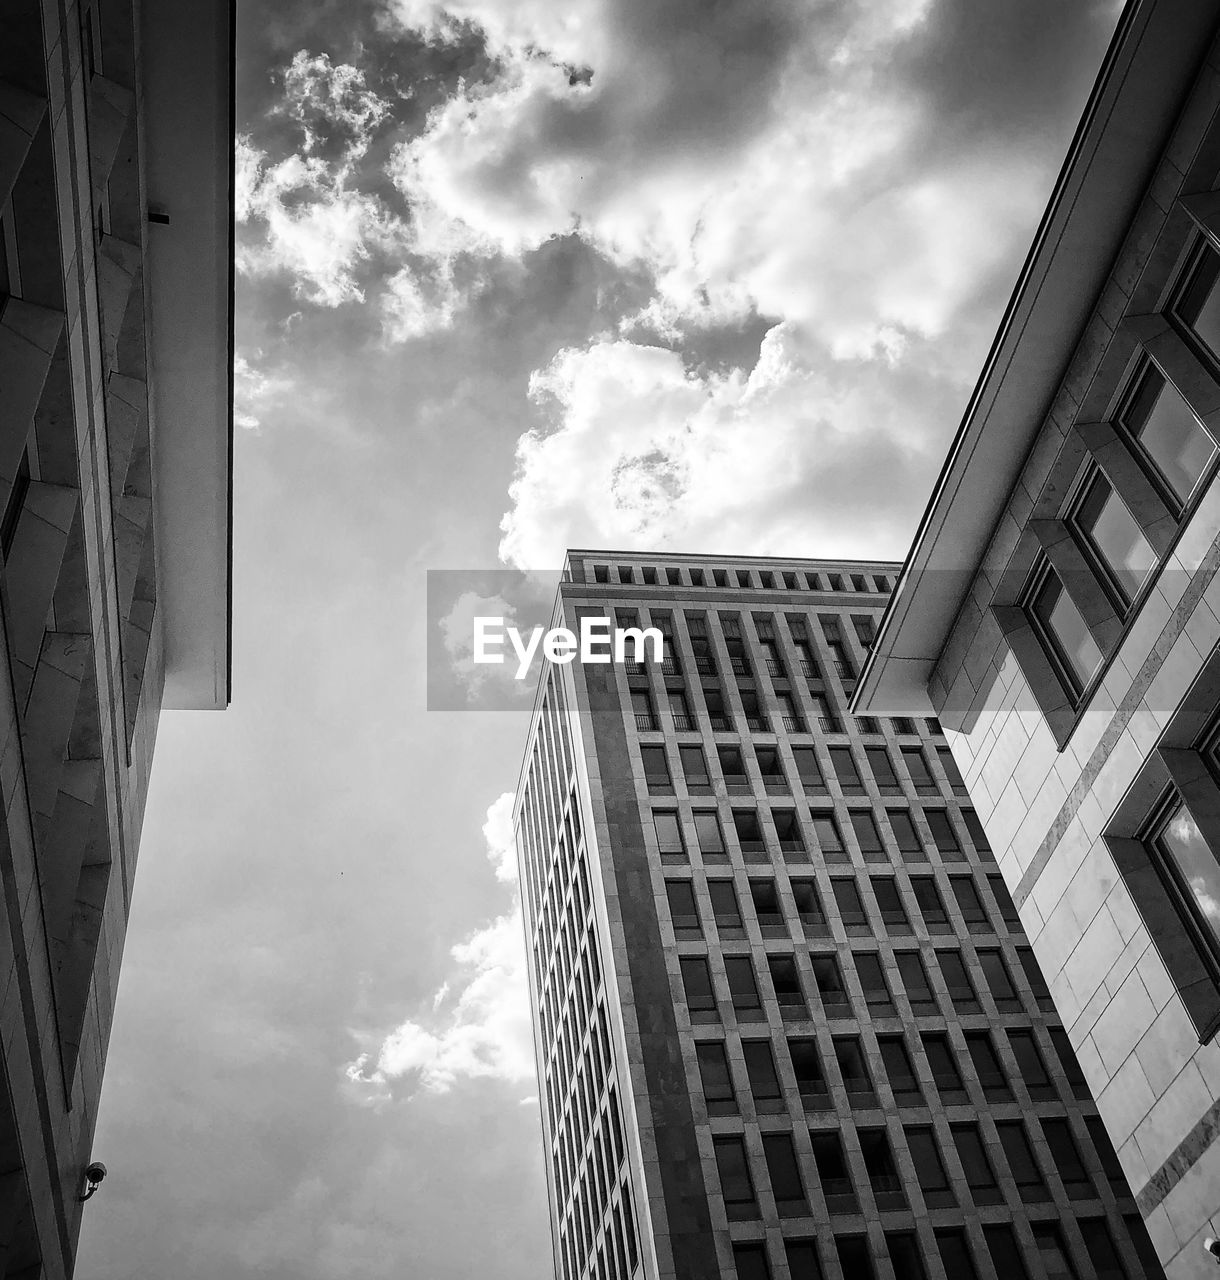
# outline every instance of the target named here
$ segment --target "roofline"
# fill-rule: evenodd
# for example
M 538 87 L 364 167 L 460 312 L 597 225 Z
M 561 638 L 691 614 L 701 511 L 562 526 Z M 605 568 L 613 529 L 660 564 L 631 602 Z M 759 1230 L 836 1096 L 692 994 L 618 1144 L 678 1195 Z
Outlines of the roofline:
M 1218 0 L 1130 0 L 1121 15 L 1034 238 L 917 530 L 863 671 L 852 706 L 855 712 L 885 714 L 888 697 L 910 706 L 918 699 L 978 569 L 1102 288 L 1215 37 L 1220 11 Z M 960 495 L 968 487 L 986 498 L 971 515 Z

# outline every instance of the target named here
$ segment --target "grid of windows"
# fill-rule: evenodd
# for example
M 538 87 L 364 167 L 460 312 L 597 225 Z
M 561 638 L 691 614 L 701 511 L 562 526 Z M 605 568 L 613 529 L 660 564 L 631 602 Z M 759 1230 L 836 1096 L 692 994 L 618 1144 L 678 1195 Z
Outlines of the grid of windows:
M 1071 1214 L 1105 1222 L 1121 1258 L 1134 1256 L 1121 1219 L 1135 1208 L 1112 1159 L 1097 1151 L 1091 1106 L 1074 1060 L 1062 1059 L 1062 1036 L 987 841 L 938 726 L 920 721 L 862 725 L 841 716 L 842 699 L 871 634 L 855 601 L 851 613 L 829 615 L 826 601 L 744 610 L 708 591 L 708 607 L 656 609 L 639 588 L 628 602 L 642 625 L 662 629 L 673 669 L 616 674 L 646 849 L 655 862 L 655 908 L 666 947 L 695 1126 L 708 1126 L 702 1174 L 717 1221 L 776 1224 L 784 1240 L 738 1239 L 720 1255 L 724 1275 L 771 1276 L 799 1262 L 801 1277 L 848 1259 L 852 1276 L 884 1273 L 886 1256 L 843 1215 L 909 1212 L 909 1228 L 889 1217 L 884 1244 L 896 1275 L 936 1274 L 946 1265 L 982 1269 L 1001 1238 L 962 1218 L 937 1219 L 937 1233 L 916 1223 L 925 1210 L 962 1214 L 976 1205 L 1003 1205 L 1015 1227 L 1013 1268 L 1040 1273 L 1027 1205 L 1064 1218 L 1063 1245 L 1082 1267 L 1094 1256 Z M 574 1278 L 599 1280 L 596 1227 L 574 1256 Z M 633 703 L 640 692 L 663 711 L 655 729 L 641 727 Z M 689 731 L 663 712 L 680 692 L 692 714 Z M 766 590 L 762 570 L 752 570 L 751 590 Z M 705 567 L 704 588 L 717 585 L 714 567 Z M 1096 1231 L 1091 1249 L 1106 1257 Z

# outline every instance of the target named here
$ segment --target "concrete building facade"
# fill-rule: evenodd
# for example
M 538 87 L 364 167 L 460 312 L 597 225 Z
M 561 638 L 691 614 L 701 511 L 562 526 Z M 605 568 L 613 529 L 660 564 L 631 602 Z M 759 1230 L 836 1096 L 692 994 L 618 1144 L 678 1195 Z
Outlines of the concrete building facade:
M 1202 1242 L 1220 1234 L 1220 766 L 1218 756 L 1220 601 L 1220 289 L 1220 5 L 1143 0 L 1127 6 L 1036 239 L 915 541 L 853 705 L 859 714 L 938 714 L 1166 1272 L 1174 1280 L 1217 1274 Z
M 549 666 L 541 681 L 515 806 L 556 1273 L 565 1280 L 1052 1280 L 1161 1276 L 1149 1239 L 938 724 L 919 719 L 853 719 L 845 710 L 894 582 L 896 565 L 570 551 L 553 623 L 577 631 L 585 618 L 605 618 L 616 631 L 652 627 L 664 634 L 664 660 Z
M 0 563 L 0 792 L 3 798 L 0 846 L 0 1276 L 61 1280 L 73 1267 L 158 715 L 162 705 L 222 708 L 228 702 L 232 317 L 232 11 L 214 0 L 140 6 L 128 0 L 9 0 L 0 11 Z

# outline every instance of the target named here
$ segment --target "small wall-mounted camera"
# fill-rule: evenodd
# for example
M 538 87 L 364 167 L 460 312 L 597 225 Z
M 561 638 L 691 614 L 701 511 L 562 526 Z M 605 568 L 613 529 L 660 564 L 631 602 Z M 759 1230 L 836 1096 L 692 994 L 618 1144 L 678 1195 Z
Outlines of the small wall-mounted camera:
M 85 1168 L 83 1178 L 84 1183 L 80 1200 L 87 1201 L 92 1197 L 107 1174 L 107 1167 L 101 1161 L 93 1161 Z
M 1217 1264 L 1220 1264 L 1220 1239 L 1209 1237 L 1204 1240 L 1203 1245 L 1204 1252 L 1210 1256 Z

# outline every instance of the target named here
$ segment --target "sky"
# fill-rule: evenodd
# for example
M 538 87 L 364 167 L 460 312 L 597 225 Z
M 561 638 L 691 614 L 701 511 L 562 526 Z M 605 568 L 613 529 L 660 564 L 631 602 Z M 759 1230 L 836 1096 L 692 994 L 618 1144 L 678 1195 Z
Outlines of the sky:
M 1118 16 L 1114 0 L 359 0 L 242 0 L 238 25 L 237 374 L 232 708 L 162 716 L 94 1152 L 111 1173 L 86 1210 L 77 1273 L 86 1280 L 467 1280 L 537 1280 L 551 1269 L 544 1177 L 509 808 L 527 728 L 526 710 L 481 711 L 462 626 L 502 571 L 554 572 L 566 547 L 902 558 L 966 402 Z M 428 711 L 428 641 L 470 700 Z M 472 570 L 471 585 L 429 615 L 425 578 L 430 570 Z

